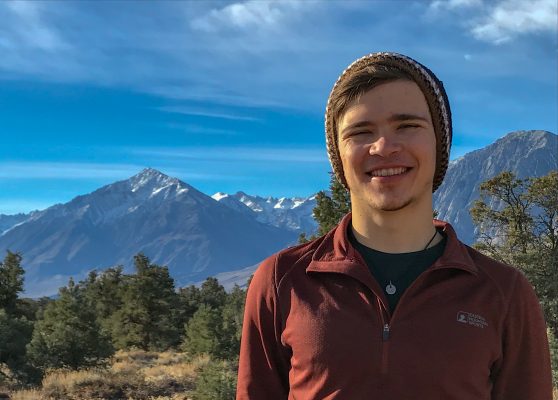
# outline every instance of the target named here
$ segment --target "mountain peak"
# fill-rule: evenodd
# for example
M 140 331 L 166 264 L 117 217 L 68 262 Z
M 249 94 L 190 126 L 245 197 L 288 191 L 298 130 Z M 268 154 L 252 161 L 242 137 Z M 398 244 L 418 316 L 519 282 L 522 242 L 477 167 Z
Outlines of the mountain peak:
M 173 178 L 153 168 L 145 168 L 137 174 L 131 177 L 129 180 L 132 191 L 135 192 L 143 188 L 155 189 L 165 187 L 170 185 L 177 184 L 181 187 L 181 182 L 177 178 Z

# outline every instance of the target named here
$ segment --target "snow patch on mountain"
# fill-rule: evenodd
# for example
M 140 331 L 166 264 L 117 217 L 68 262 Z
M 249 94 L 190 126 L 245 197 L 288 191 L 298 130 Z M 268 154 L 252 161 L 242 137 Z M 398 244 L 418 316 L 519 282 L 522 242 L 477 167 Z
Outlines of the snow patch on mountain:
M 284 197 L 278 198 L 249 195 L 240 191 L 232 195 L 219 192 L 214 194 L 212 198 L 238 211 L 242 211 L 253 216 L 259 222 L 298 233 L 305 233 L 310 235 L 316 232 L 318 226 L 313 217 L 313 210 L 316 205 L 316 199 L 315 195 L 306 198 L 302 197 L 296 197 L 292 198 Z M 250 209 L 251 213 L 247 213 L 246 209 Z

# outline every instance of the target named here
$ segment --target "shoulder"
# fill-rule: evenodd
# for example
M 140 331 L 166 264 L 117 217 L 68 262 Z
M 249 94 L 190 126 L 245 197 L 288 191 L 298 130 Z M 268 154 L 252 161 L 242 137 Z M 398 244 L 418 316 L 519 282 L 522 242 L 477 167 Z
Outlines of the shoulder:
M 294 269 L 302 268 L 305 269 L 309 264 L 315 252 L 331 233 L 329 233 L 311 241 L 286 248 L 273 254 L 262 261 L 255 272 L 250 286 L 254 283 L 257 285 L 262 285 L 267 286 L 272 285 L 276 288 L 281 281 Z
M 519 300 L 526 297 L 533 297 L 535 294 L 533 287 L 523 272 L 518 268 L 499 261 L 487 256 L 470 246 L 466 246 L 468 253 L 478 268 L 480 276 L 484 278 L 499 291 L 504 299 L 505 303 L 509 303 L 514 298 Z

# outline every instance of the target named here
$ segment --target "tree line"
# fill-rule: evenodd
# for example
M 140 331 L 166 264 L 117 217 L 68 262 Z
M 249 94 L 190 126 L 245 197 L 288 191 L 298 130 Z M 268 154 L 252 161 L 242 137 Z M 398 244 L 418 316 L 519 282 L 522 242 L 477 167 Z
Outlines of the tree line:
M 140 253 L 134 257 L 134 274 L 125 274 L 121 265 L 101 272 L 91 271 L 85 280 L 76 283 L 71 278 L 68 285 L 60 289 L 57 298 L 34 300 L 17 298 L 23 289 L 22 255 L 8 251 L 4 260 L 0 265 L 0 383 L 26 385 L 40 382 L 45 371 L 58 368 L 74 369 L 104 365 L 116 350 L 140 349 L 150 351 L 180 350 L 193 355 L 205 353 L 216 359 L 235 361 L 238 357 L 245 295 L 245 290 L 236 285 L 228 294 L 215 278 L 208 278 L 199 288 L 193 285 L 177 289 L 167 267 L 151 263 L 148 257 Z

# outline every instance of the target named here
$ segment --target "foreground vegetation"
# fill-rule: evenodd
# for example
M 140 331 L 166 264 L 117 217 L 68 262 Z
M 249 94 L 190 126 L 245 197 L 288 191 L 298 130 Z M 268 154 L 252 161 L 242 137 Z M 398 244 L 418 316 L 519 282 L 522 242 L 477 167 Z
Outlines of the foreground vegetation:
M 231 362 L 213 360 L 207 355 L 189 356 L 185 353 L 170 351 L 158 353 L 141 350 L 119 351 L 111 358 L 111 363 L 105 368 L 91 368 L 76 370 L 52 370 L 43 377 L 41 388 L 16 391 L 11 393 L 12 400 L 42 400 L 57 399 L 80 400 L 105 399 L 161 399 L 181 400 L 194 399 L 234 399 L 234 385 L 236 378 L 236 372 Z

